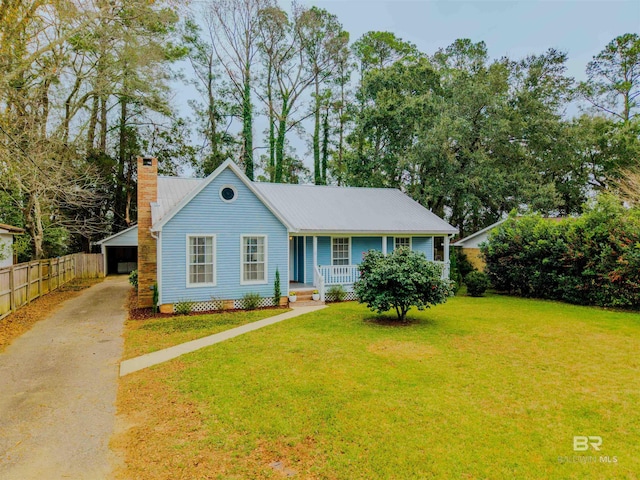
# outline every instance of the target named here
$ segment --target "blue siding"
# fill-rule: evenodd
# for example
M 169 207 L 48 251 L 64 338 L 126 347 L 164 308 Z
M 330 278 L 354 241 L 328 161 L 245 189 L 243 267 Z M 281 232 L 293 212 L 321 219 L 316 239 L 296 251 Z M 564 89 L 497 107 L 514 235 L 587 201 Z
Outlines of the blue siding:
M 313 237 L 307 235 L 306 240 L 306 258 L 305 279 L 305 283 L 313 283 L 314 274 L 313 255 Z
M 424 252 L 428 260 L 433 260 L 433 237 L 412 237 L 412 249 L 415 251 L 419 251 Z
M 351 254 L 352 264 L 356 265 L 362 263 L 363 254 L 370 250 L 375 250 L 382 251 L 382 237 L 352 237 L 351 242 Z
M 282 293 L 286 295 L 289 280 L 288 261 L 288 233 L 286 228 L 242 182 L 231 170 L 227 169 L 216 178 L 187 205 L 163 226 L 162 234 L 162 282 L 161 303 L 176 303 L 181 299 L 195 301 L 208 301 L 212 299 L 239 299 L 246 293 L 255 292 L 264 297 L 271 297 L 273 293 L 273 285 L 276 267 L 280 273 Z M 216 234 L 216 277 L 217 285 L 213 287 L 186 287 L 186 270 L 187 234 Z M 267 261 L 267 283 L 259 285 L 240 285 L 240 238 L 242 234 L 267 235 L 268 256 Z M 231 183 L 237 190 L 237 199 L 231 203 L 224 203 L 219 196 L 220 186 Z
M 331 237 L 317 237 L 317 260 L 319 265 L 331 265 Z

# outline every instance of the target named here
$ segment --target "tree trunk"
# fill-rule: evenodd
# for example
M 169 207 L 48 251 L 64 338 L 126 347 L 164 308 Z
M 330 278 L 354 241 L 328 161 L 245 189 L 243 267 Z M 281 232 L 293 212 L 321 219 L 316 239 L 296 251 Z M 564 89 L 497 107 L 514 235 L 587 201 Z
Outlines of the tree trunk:
M 243 105 L 243 145 L 244 149 L 243 154 L 243 162 L 245 166 L 245 173 L 250 180 L 254 179 L 253 149 L 252 126 L 252 108 L 251 97 L 250 78 L 248 72 L 247 73 L 244 86 Z
M 320 104 L 319 81 L 317 77 L 317 73 L 316 71 L 315 89 L 314 112 L 314 125 L 313 144 L 314 166 L 314 183 L 318 185 L 322 184 L 322 173 L 320 163 Z
M 93 97 L 90 116 L 87 134 L 86 149 L 87 153 L 91 151 L 94 147 L 95 143 L 95 136 L 97 121 L 99 105 L 99 99 L 97 95 L 94 95 Z
M 327 184 L 327 165 L 328 161 L 329 141 L 329 111 L 328 106 L 325 110 L 323 121 L 323 133 L 321 166 L 322 178 L 322 184 L 325 185 Z
M 282 111 L 279 120 L 279 125 L 276 143 L 276 154 L 275 183 L 282 183 L 284 156 L 284 149 L 288 112 L 289 107 L 286 96 L 283 100 Z

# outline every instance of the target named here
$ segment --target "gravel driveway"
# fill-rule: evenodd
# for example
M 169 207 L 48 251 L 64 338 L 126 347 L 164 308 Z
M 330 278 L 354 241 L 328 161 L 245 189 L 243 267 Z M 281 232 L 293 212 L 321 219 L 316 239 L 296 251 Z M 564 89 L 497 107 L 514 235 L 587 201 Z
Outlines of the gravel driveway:
M 123 351 L 122 331 L 125 318 L 124 304 L 129 287 L 126 277 L 110 277 L 63 304 L 61 308 L 12 343 L 0 356 L 0 476 L 3 480 L 54 479 L 106 479 L 120 460 L 109 449 L 108 443 L 115 427 L 118 364 Z

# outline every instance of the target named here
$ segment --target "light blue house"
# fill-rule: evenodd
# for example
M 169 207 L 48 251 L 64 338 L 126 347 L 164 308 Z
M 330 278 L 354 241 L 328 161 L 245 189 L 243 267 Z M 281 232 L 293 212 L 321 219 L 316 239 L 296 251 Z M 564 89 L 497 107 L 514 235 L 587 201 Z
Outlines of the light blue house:
M 272 305 L 275 274 L 279 270 L 283 297 L 290 290 L 318 289 L 322 297 L 329 285 L 343 285 L 349 293 L 359 274 L 358 267 L 364 253 L 371 249 L 389 252 L 396 248 L 405 247 L 424 252 L 428 259 L 442 264 L 448 277 L 449 239 L 457 230 L 398 190 L 262 183 L 251 182 L 234 162 L 227 161 L 205 179 L 158 177 L 156 159 L 145 158 L 138 161 L 138 245 L 139 301 L 144 305 L 149 303 L 151 285 L 157 283 L 162 311 L 172 311 L 176 303 L 182 301 L 194 302 L 196 310 L 241 307 L 243 295 L 257 292 L 263 299 L 263 306 Z

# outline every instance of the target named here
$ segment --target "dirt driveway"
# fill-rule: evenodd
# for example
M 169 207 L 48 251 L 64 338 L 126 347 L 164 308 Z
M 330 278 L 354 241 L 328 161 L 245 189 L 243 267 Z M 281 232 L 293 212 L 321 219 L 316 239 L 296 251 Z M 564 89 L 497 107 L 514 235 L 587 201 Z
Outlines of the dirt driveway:
M 123 350 L 122 330 L 125 317 L 124 303 L 129 286 L 126 277 L 112 277 L 88 289 L 79 296 L 68 301 L 47 319 L 38 323 L 0 354 L 0 477 L 4 480 L 21 479 L 107 479 L 120 460 L 109 449 L 108 444 L 115 427 L 118 364 Z

